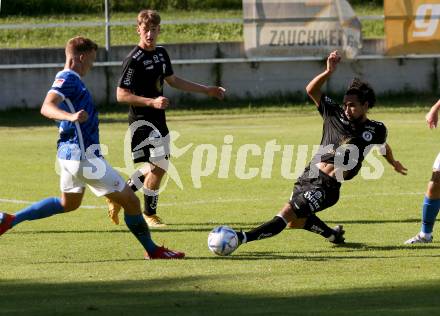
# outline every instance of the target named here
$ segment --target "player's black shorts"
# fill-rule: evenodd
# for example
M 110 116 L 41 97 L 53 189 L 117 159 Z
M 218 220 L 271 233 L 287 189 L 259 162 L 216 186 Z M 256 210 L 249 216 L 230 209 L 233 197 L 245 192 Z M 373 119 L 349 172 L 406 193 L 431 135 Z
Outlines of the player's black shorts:
M 341 183 L 334 178 L 324 173 L 317 168 L 318 174 L 314 174 L 310 171 L 310 167 L 308 165 L 303 174 L 296 181 L 291 198 L 289 202 L 295 211 L 296 215 L 299 217 L 306 217 L 313 213 L 316 213 L 334 205 L 338 200 L 340 191 Z
M 170 146 L 169 134 L 165 135 L 161 135 L 157 130 L 151 128 L 143 127 L 138 127 L 135 131 L 131 138 L 131 146 L 132 158 L 134 163 L 145 162 L 153 163 L 153 164 L 161 166 L 159 162 L 165 160 L 169 160 L 170 151 L 169 150 Z

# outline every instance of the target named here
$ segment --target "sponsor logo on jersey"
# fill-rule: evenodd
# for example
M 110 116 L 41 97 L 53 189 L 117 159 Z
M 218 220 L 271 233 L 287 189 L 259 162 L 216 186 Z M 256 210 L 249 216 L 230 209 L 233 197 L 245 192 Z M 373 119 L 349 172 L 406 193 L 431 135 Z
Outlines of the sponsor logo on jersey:
M 153 63 L 153 61 L 148 59 L 146 60 L 144 60 L 143 63 L 146 67 L 147 66 Z
M 325 99 L 324 97 L 326 103 L 334 103 L 332 99 L 327 96 L 325 96 Z
M 147 67 L 144 69 L 149 70 L 154 69 L 154 66 L 152 65 Z
M 312 212 L 314 212 L 318 209 L 320 208 L 320 203 L 322 199 L 323 196 L 321 192 L 319 191 L 308 191 L 303 194 L 304 198 L 308 200 L 309 202 L 309 206 Z
M 159 63 L 159 57 L 157 55 L 153 55 L 154 64 L 155 63 Z
M 53 87 L 61 88 L 63 84 L 65 81 L 65 79 L 58 78 L 56 79 L 55 80 L 52 86 Z
M 345 117 L 342 113 L 339 118 L 340 121 L 345 125 L 349 125 L 349 121 L 345 119 Z
M 137 60 L 141 60 L 139 59 L 144 55 L 142 51 L 140 50 L 138 50 L 133 56 L 132 58 Z
M 376 127 L 372 125 L 369 125 L 365 126 L 365 128 L 366 129 L 372 132 L 373 134 L 375 132 L 376 128 Z
M 127 71 L 124 79 L 123 82 L 126 85 L 131 85 L 132 79 L 134 73 L 134 69 L 129 67 Z
M 368 142 L 370 142 L 372 140 L 373 136 L 371 132 L 369 131 L 364 131 L 362 135 L 363 139 Z

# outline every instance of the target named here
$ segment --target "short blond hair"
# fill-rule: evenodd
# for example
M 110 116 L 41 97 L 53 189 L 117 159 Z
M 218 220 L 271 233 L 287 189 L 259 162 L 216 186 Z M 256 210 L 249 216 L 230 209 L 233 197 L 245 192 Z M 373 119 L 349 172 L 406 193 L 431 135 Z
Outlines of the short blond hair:
M 67 42 L 65 50 L 66 55 L 77 55 L 87 53 L 93 51 L 97 51 L 98 49 L 98 45 L 93 41 L 91 39 L 80 36 L 79 36 L 72 38 Z
M 149 10 L 145 9 L 145 10 L 140 11 L 137 17 L 137 22 L 138 26 L 142 24 L 147 24 L 147 25 L 151 24 L 157 26 L 160 24 L 161 20 L 161 18 L 158 12 L 154 10 Z

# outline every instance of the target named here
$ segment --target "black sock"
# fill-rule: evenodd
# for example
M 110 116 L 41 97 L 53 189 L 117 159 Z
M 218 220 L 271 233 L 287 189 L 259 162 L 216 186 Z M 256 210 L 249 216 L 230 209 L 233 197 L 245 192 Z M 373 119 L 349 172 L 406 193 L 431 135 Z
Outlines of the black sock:
M 267 222 L 260 226 L 250 231 L 245 233 L 246 235 L 246 242 L 272 237 L 276 235 L 282 231 L 287 225 L 284 219 L 276 215 L 271 221 Z M 244 238 L 243 233 L 237 235 L 239 235 L 240 242 L 242 242 Z
M 313 214 L 306 218 L 307 219 L 304 225 L 304 229 L 317 234 L 321 235 L 326 238 L 330 237 L 334 232 L 334 231 L 315 215 Z
M 144 213 L 149 216 L 154 215 L 156 214 L 158 199 L 158 195 L 150 196 L 152 195 L 144 195 Z
M 137 177 L 139 179 L 139 182 L 133 180 L 131 179 L 133 178 L 128 179 L 127 184 L 134 192 L 136 192 L 143 187 L 144 179 L 145 181 L 145 177 L 146 176 L 142 175 L 137 176 L 139 175 L 136 173 L 131 177 Z M 141 185 L 142 186 L 138 188 L 136 184 L 137 182 L 138 186 L 140 181 Z

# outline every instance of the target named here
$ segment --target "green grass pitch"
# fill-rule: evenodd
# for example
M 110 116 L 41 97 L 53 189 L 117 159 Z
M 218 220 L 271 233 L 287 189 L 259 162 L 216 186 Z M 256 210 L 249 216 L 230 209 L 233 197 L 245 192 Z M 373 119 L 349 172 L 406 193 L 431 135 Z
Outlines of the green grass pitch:
M 247 168 L 259 168 L 258 176 L 247 180 L 239 179 L 235 174 L 237 150 L 244 144 L 254 144 L 263 149 L 267 142 L 274 140 L 280 145 L 294 145 L 294 163 L 298 145 L 320 144 L 321 120 L 317 112 L 289 110 L 283 112 L 211 115 L 169 114 L 169 128 L 181 134 L 175 144 L 180 149 L 192 144 L 186 152 L 173 159 L 183 190 L 171 179 L 159 200 L 159 213 L 170 226 L 151 231 L 156 242 L 188 253 L 184 261 L 146 261 L 142 259 L 143 251 L 124 225 L 115 226 L 107 219 L 104 201 L 87 192 L 83 203 L 86 207 L 71 213 L 33 222 L 25 222 L 0 237 L 0 315 L 327 315 L 405 315 L 438 314 L 440 307 L 438 296 L 440 289 L 440 244 L 436 240 L 431 244 L 412 247 L 404 246 L 403 242 L 418 232 L 420 224 L 420 207 L 433 161 L 438 152 L 439 131 L 430 131 L 424 124 L 424 110 L 406 111 L 378 109 L 371 110 L 370 117 L 385 122 L 389 131 L 388 140 L 396 156 L 409 170 L 407 177 L 398 174 L 382 159 L 385 168 L 384 175 L 379 180 L 365 180 L 359 177 L 343 185 L 340 202 L 319 215 L 330 225 L 343 224 L 346 230 L 346 246 L 334 246 L 319 236 L 300 230 L 286 230 L 276 237 L 242 246 L 230 257 L 216 257 L 207 250 L 207 235 L 215 225 L 226 224 L 238 229 L 248 229 L 273 217 L 289 197 L 294 181 L 281 176 L 281 153 L 275 153 L 271 177 L 261 177 L 262 156 L 248 156 Z M 0 176 L 1 182 L 0 209 L 14 212 L 25 206 L 22 201 L 36 201 L 49 196 L 59 196 L 58 177 L 54 170 L 57 130 L 50 121 L 20 123 L 15 115 L 0 120 Z M 125 114 L 102 115 L 101 140 L 110 150 L 106 157 L 113 166 L 123 167 L 123 136 L 126 131 Z M 218 150 L 213 173 L 200 178 L 201 188 L 194 188 L 192 167 L 196 150 L 201 144 L 210 144 Z M 233 135 L 231 159 L 228 177 L 218 178 L 220 155 L 225 135 Z

